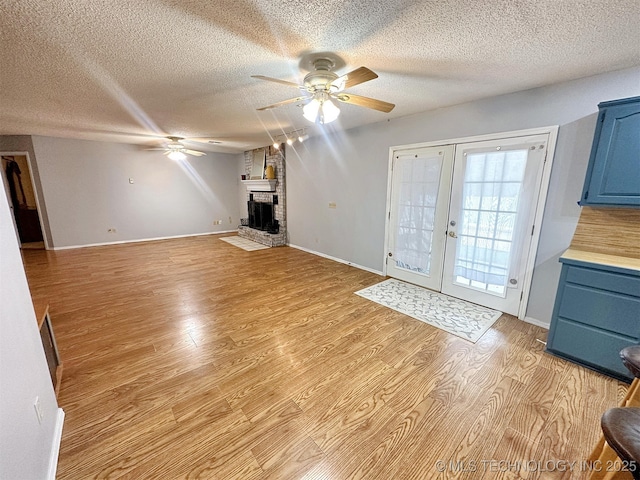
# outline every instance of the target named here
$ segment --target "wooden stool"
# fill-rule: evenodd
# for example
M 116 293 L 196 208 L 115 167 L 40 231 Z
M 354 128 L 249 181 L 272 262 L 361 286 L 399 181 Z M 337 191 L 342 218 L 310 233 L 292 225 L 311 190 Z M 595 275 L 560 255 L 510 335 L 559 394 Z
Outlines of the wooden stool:
M 618 472 L 606 467 L 621 465 L 617 453 L 606 443 L 604 434 L 588 458 L 588 462 L 600 468 L 592 470 L 589 480 L 615 480 L 630 479 L 634 477 L 628 472 Z M 627 394 L 621 403 L 619 407 L 640 407 L 640 345 L 633 345 L 625 348 L 619 353 L 623 363 L 635 377 L 627 392 Z
M 634 479 L 640 480 L 640 408 L 627 407 L 625 408 L 613 408 L 606 411 L 603 415 L 601 420 L 601 424 L 604 436 L 607 443 L 617 454 L 621 462 L 622 469 L 631 471 Z
M 636 345 L 627 347 L 620 351 L 620 356 L 624 365 L 634 376 L 636 380 L 640 377 L 640 345 Z

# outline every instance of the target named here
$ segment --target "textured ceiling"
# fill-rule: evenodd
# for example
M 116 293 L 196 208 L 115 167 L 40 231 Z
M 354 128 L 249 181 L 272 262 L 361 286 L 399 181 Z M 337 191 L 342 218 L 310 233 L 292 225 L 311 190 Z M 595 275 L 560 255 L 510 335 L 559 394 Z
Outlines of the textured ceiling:
M 364 65 L 377 72 L 380 78 L 354 87 L 349 92 L 395 103 L 397 107 L 389 114 L 340 103 L 342 114 L 330 128 L 348 128 L 501 94 L 640 65 L 640 0 L 454 0 L 449 1 L 295 0 L 1 0 L 0 9 L 0 134 L 34 134 L 148 144 L 156 137 L 164 135 L 218 139 L 222 144 L 204 149 L 219 151 L 241 151 L 269 143 L 272 135 L 308 126 L 312 135 L 323 129 L 307 122 L 296 104 L 258 113 L 256 108 L 297 96 L 297 89 L 250 78 L 257 74 L 301 82 L 305 73 L 298 64 L 305 54 L 323 51 L 335 52 L 345 63 L 339 74 Z

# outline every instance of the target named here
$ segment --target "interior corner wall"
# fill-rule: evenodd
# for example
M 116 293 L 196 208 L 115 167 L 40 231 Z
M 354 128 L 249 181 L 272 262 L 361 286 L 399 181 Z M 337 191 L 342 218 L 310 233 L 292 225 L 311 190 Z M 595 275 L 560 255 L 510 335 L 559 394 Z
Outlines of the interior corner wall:
M 136 145 L 38 136 L 33 136 L 32 140 L 42 185 L 42 192 L 47 204 L 53 247 L 60 248 L 222 232 L 237 229 L 240 216 L 237 193 L 240 187 L 238 171 L 239 155 L 209 152 L 203 157 L 189 157 L 183 162 L 172 161 L 159 151 L 146 151 Z M 214 220 L 222 223 L 214 225 Z
M 289 149 L 287 159 L 288 228 L 290 244 L 378 271 L 383 271 L 389 147 L 415 143 L 428 142 L 556 125 L 560 127 L 530 294 L 527 316 L 542 323 L 550 322 L 560 270 L 559 257 L 569 245 L 579 217 L 580 209 L 578 205 L 594 132 L 598 102 L 640 95 L 640 68 L 632 68 L 520 92 L 480 100 L 464 104 L 382 122 L 341 132 L 332 128 L 333 124 L 325 126 L 325 132 Z M 329 208 L 329 203 L 335 203 L 335 208 Z M 342 108 L 356 108 L 345 104 Z
M 42 192 L 42 185 L 32 140 L 32 137 L 27 135 L 13 135 L 9 136 L 0 136 L 0 152 L 28 152 L 30 159 L 30 165 L 35 185 L 34 185 L 36 192 Z M 40 213 L 42 220 L 43 235 L 47 242 L 47 245 L 51 245 L 51 232 L 48 220 L 47 205 L 45 199 L 40 195 L 38 196 Z
M 29 290 L 3 184 L 0 181 L 0 479 L 40 479 L 49 478 L 52 455 L 56 455 L 58 408 L 36 320 Z M 44 416 L 41 424 L 38 420 L 34 407 L 35 398 L 38 397 Z
M 240 214 L 240 218 L 247 218 L 248 216 L 247 191 L 245 185 L 240 182 L 238 184 L 239 186 L 237 194 L 238 200 L 238 206 Z M 238 154 L 237 173 L 237 178 L 240 179 L 246 174 L 246 161 L 245 157 L 247 152 L 242 153 Z

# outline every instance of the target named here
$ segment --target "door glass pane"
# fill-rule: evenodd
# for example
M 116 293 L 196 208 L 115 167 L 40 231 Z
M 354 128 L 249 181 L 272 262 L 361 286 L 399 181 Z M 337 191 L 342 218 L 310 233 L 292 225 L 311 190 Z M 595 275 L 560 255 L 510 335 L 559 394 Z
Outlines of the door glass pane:
M 398 221 L 394 252 L 394 258 L 397 267 L 424 274 L 429 275 L 431 268 L 432 245 L 437 197 L 440 184 L 440 178 L 443 158 L 439 156 L 424 157 L 404 156 L 399 158 L 395 168 L 401 169 L 398 173 L 401 180 L 399 187 Z
M 454 282 L 466 286 L 504 297 L 506 292 L 516 231 L 516 221 L 519 198 L 523 183 L 528 151 L 529 150 L 496 151 L 467 154 L 460 215 L 458 222 L 458 237 L 454 268 Z

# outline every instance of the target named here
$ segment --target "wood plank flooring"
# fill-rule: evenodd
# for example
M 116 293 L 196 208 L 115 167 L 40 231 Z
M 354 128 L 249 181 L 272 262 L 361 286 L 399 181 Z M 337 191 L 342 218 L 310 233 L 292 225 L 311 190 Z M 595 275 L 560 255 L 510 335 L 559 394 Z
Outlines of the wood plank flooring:
M 599 419 L 604 410 L 620 403 L 627 385 L 544 353 L 545 330 L 503 315 L 476 345 L 362 298 L 352 292 L 382 281 L 383 277 L 287 247 L 247 252 L 219 240 L 219 235 L 51 252 L 31 250 L 22 252 L 33 297 L 49 299 L 51 316 L 65 368 L 58 402 L 66 413 L 58 470 L 58 479 L 115 478 L 310 479 L 492 479 L 585 478 L 587 473 L 580 465 L 600 437 Z M 560 462 L 578 462 L 574 469 Z

